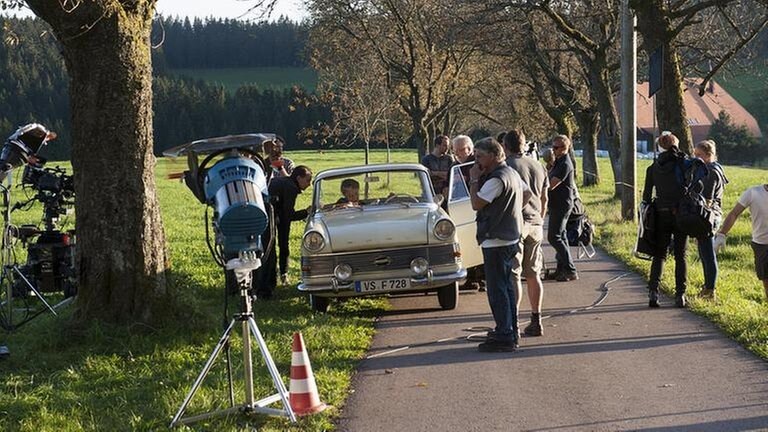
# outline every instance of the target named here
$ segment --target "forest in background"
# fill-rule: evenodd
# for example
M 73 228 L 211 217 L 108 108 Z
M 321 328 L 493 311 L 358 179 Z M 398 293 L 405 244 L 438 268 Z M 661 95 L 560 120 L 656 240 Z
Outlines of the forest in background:
M 232 20 L 195 21 L 172 19 L 156 23 L 153 44 L 161 46 L 153 50 L 154 80 L 154 132 L 156 153 L 194 139 L 229 134 L 252 132 L 273 132 L 286 138 L 289 148 L 298 146 L 297 136 L 302 129 L 329 121 L 329 109 L 321 104 L 296 103 L 296 94 L 305 93 L 302 89 L 276 89 L 247 84 L 230 93 L 223 86 L 172 74 L 170 70 L 187 68 L 266 67 L 302 68 L 307 66 L 302 57 L 306 34 L 303 25 L 282 19 L 275 22 L 249 23 Z M 42 154 L 52 160 L 69 160 L 71 146 L 69 130 L 70 120 L 68 93 L 68 75 L 56 41 L 48 31 L 47 24 L 37 19 L 0 17 L 0 134 L 9 135 L 21 124 L 39 122 L 59 133 L 59 137 Z

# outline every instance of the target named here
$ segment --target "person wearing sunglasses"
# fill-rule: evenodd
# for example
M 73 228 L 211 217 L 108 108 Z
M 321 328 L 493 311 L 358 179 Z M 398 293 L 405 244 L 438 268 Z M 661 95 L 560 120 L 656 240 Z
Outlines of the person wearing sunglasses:
M 557 265 L 554 279 L 560 282 L 578 280 L 578 274 L 570 253 L 567 239 L 566 228 L 569 217 L 573 209 L 576 192 L 574 177 L 574 166 L 568 154 L 571 144 L 570 139 L 564 135 L 559 135 L 553 138 L 552 150 L 554 158 L 553 165 L 548 174 L 549 180 L 549 218 L 547 238 L 549 242 L 555 250 Z

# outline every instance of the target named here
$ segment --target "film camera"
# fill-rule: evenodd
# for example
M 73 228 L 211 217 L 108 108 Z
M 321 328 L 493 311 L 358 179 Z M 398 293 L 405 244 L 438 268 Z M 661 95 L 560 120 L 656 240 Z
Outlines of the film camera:
M 21 183 L 23 187 L 34 190 L 35 194 L 26 201 L 15 204 L 13 209 L 19 209 L 31 206 L 36 200 L 43 205 L 43 231 L 35 225 L 22 225 L 18 230 L 18 237 L 27 247 L 27 261 L 20 269 L 21 273 L 42 292 L 63 292 L 65 297 L 70 297 L 76 294 L 74 267 L 74 231 L 63 232 L 58 229 L 59 217 L 66 214 L 74 202 L 74 184 L 72 175 L 67 175 L 64 169 L 57 167 L 44 169 L 41 163 L 35 165 L 27 165 L 24 170 Z M 25 283 L 17 281 L 18 288 L 23 291 Z
M 17 265 L 11 252 L 4 252 L 4 271 L 14 276 L 5 278 L 12 280 L 12 297 L 25 297 L 32 292 L 63 292 L 65 299 L 76 295 L 74 264 L 74 231 L 63 232 L 59 228 L 59 217 L 66 214 L 74 202 L 74 179 L 61 167 L 45 167 L 46 160 L 36 153 L 49 141 L 56 138 L 56 134 L 47 130 L 44 126 L 33 123 L 21 127 L 7 139 L 0 153 L 0 179 L 4 179 L 14 168 L 24 165 L 20 187 L 28 191 L 27 199 L 10 206 L 9 189 L 4 188 L 6 209 L 5 216 L 6 234 L 3 245 L 6 251 L 11 248 L 11 241 L 15 238 L 22 241 L 27 251 L 27 261 L 22 265 Z M 18 227 L 10 224 L 10 212 L 30 209 L 38 201 L 43 207 L 42 229 L 36 225 L 22 225 Z

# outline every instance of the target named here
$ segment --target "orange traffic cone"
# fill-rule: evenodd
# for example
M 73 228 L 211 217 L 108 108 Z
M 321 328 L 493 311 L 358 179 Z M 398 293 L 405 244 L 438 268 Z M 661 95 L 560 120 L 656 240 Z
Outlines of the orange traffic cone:
M 327 408 L 326 404 L 320 401 L 319 395 L 307 352 L 306 352 L 302 335 L 297 331 L 293 336 L 289 397 L 291 407 L 295 414 L 299 416 L 320 412 Z

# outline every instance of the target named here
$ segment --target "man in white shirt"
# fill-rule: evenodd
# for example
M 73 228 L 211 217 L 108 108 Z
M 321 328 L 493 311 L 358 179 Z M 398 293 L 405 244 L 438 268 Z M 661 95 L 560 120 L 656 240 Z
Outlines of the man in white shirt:
M 724 220 L 723 225 L 715 236 L 714 245 L 716 251 L 725 247 L 725 238 L 741 213 L 746 209 L 750 209 L 752 229 L 752 246 L 755 258 L 755 270 L 758 278 L 762 281 L 767 300 L 768 298 L 768 184 L 750 187 L 741 195 L 737 203 Z
M 470 196 L 473 209 L 477 211 L 476 219 L 477 227 L 477 240 L 482 249 L 483 253 L 487 292 L 490 307 L 496 325 L 493 331 L 489 332 L 487 341 L 480 344 L 477 349 L 482 352 L 513 352 L 519 343 L 519 333 L 517 311 L 517 294 L 520 290 L 520 281 L 522 258 L 522 250 L 520 242 L 523 225 L 522 207 L 531 197 L 530 191 L 515 171 L 505 164 L 503 147 L 494 138 L 486 138 L 477 143 L 475 150 L 475 163 L 470 170 Z

